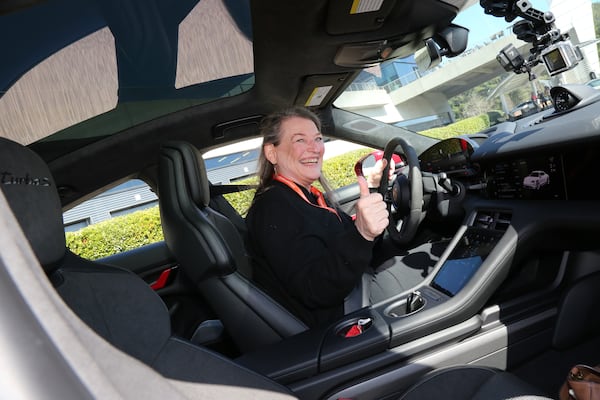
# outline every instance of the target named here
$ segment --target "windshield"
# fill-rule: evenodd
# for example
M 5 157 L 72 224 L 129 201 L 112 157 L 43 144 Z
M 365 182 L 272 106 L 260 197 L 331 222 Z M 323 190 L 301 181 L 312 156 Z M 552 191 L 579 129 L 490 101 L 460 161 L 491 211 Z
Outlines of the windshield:
M 587 0 L 573 4 L 563 1 L 534 0 L 530 3 L 537 10 L 552 12 L 556 20 L 555 24 L 561 33 L 568 34 L 573 45 L 579 48 L 584 58 L 575 68 L 556 75 L 550 76 L 543 62 L 534 66 L 530 74 L 504 70 L 497 58 L 500 51 L 512 43 L 526 58 L 529 44 L 515 37 L 512 27 L 521 18 L 508 22 L 503 18 L 486 15 L 483 8 L 476 2 L 461 12 L 453 22 L 469 30 L 468 48 L 461 55 L 451 58 L 443 58 L 441 64 L 427 71 L 419 71 L 414 56 L 401 59 L 392 59 L 378 65 L 365 68 L 333 104 L 337 107 L 428 136 L 441 138 L 451 136 L 478 132 L 490 126 L 506 121 L 514 121 L 551 108 L 550 89 L 555 85 L 569 83 L 585 83 L 596 77 L 594 71 L 599 71 L 595 21 L 599 4 Z

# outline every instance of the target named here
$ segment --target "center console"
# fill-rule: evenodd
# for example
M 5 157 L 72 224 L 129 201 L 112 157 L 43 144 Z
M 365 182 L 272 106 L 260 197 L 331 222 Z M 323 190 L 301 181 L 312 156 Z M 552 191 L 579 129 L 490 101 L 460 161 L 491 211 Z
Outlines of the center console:
M 472 225 L 467 228 L 446 260 L 442 265 L 431 281 L 430 286 L 449 296 L 455 296 L 466 284 L 476 272 L 504 234 L 510 223 L 510 214 L 506 212 L 492 211 L 478 211 L 474 217 Z
M 476 210 L 457 233 L 429 276 L 417 287 L 388 301 L 364 308 L 346 316 L 339 322 L 321 330 L 313 329 L 253 354 L 246 354 L 239 358 L 239 362 L 282 383 L 287 384 L 342 368 L 351 368 L 352 363 L 368 359 L 375 363 L 389 363 L 391 358 L 406 357 L 421 350 L 417 340 L 432 335 L 424 342 L 425 346 L 457 340 L 478 330 L 482 323 L 476 316 L 491 292 L 497 288 L 492 286 L 509 262 L 503 249 L 511 246 L 498 245 L 505 237 L 511 222 L 511 213 L 503 210 Z

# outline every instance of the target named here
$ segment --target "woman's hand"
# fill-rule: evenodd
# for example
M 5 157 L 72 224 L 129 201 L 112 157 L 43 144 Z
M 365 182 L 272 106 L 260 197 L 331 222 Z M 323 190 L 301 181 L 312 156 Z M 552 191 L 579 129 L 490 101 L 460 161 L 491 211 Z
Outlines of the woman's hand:
M 384 232 L 389 223 L 389 215 L 386 204 L 383 200 L 381 193 L 370 193 L 368 184 L 364 177 L 358 177 L 358 182 L 360 189 L 360 197 L 356 204 L 356 216 L 355 225 L 360 234 L 367 240 L 372 241 Z
M 378 188 L 381 182 L 382 174 L 384 169 L 387 164 L 387 160 L 383 159 L 377 161 L 371 172 L 369 174 L 367 178 L 368 186 L 370 188 Z M 395 168 L 395 163 L 393 159 L 391 159 L 391 164 L 389 170 L 389 174 L 388 181 L 392 179 L 394 174 Z

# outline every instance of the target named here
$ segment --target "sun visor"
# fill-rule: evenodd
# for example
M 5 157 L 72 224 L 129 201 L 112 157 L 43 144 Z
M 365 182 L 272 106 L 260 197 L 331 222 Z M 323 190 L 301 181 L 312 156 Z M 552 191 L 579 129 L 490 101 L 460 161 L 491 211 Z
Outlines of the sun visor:
M 319 107 L 330 102 L 333 96 L 338 93 L 349 76 L 346 72 L 342 74 L 316 75 L 306 77 L 300 90 L 299 94 L 296 99 L 295 104 L 308 107 Z
M 424 46 L 424 41 L 445 31 L 455 17 L 458 10 L 452 5 L 442 1 L 436 0 L 402 1 L 396 0 L 333 0 L 328 3 L 327 26 L 327 33 L 338 38 L 345 39 L 340 45 L 333 61 L 336 65 L 349 68 L 361 68 L 370 67 L 390 59 L 408 57 Z

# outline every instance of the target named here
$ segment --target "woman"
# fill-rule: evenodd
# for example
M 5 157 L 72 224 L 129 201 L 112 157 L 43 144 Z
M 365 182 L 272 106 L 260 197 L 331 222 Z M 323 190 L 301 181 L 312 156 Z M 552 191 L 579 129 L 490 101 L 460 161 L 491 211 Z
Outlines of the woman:
M 375 240 L 385 229 L 389 221 L 387 208 L 380 193 L 370 193 L 367 181 L 359 177 L 360 197 L 356 204 L 356 220 L 333 206 L 312 184 L 318 180 L 325 189 L 329 187 L 321 172 L 325 147 L 319 118 L 307 108 L 295 107 L 265 117 L 262 122 L 263 146 L 259 161 L 259 187 L 246 218 L 249 236 L 248 249 L 254 265 L 254 279 L 270 294 L 312 327 L 334 321 L 343 315 L 344 299 L 360 281 L 370 262 Z M 380 163 L 377 181 L 384 167 Z

